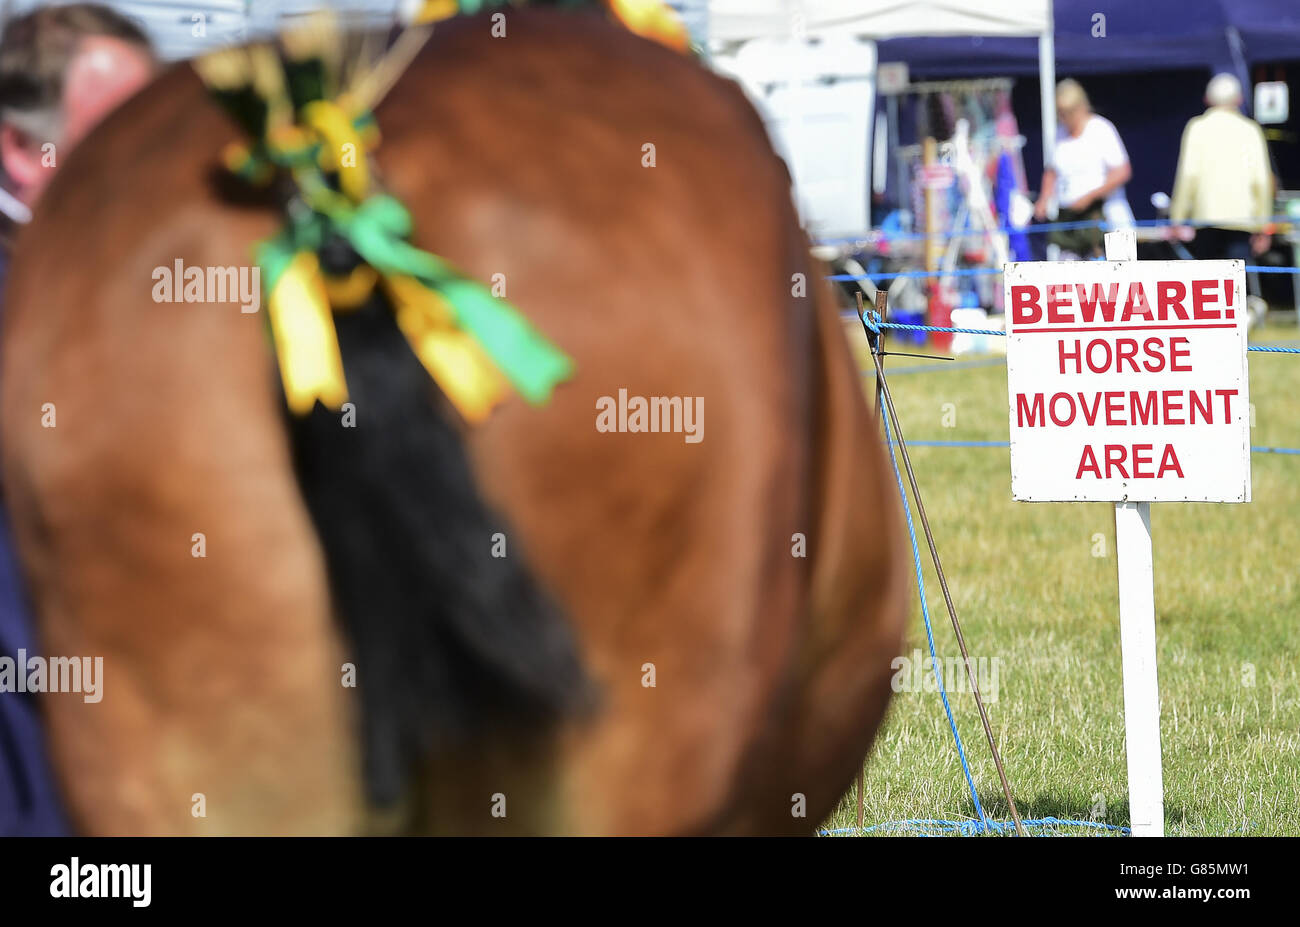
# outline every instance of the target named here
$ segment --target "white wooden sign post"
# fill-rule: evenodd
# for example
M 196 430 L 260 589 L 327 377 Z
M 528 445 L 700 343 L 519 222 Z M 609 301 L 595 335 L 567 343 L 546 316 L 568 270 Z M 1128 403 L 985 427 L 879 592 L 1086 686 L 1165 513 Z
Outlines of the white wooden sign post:
M 1135 836 L 1163 836 L 1164 828 L 1150 506 L 1151 501 L 1250 502 L 1250 464 L 1244 261 L 1136 262 L 1136 235 L 1130 229 L 1106 235 L 1107 261 L 1005 264 L 1012 483 L 1013 498 L 1020 501 L 1114 501 L 1131 829 Z
M 1155 621 L 1153 552 L 1150 527 L 1150 502 L 1115 502 L 1115 549 L 1117 564 L 1125 722 L 1125 733 L 1131 833 L 1135 836 L 1164 836 L 1163 784 Z M 1106 234 L 1106 258 L 1112 261 L 1136 261 L 1136 235 L 1127 230 Z

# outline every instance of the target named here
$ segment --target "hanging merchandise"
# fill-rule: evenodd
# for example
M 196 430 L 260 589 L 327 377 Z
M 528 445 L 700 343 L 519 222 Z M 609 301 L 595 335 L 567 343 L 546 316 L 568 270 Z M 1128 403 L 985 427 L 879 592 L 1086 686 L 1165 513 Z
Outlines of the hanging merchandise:
M 908 88 L 916 104 L 912 110 L 918 143 L 897 152 L 910 180 L 909 197 L 921 244 L 909 269 L 921 268 L 936 275 L 925 282 L 928 322 L 944 326 L 955 307 L 976 301 L 972 307 L 1001 312 L 1001 289 L 982 277 L 972 280 L 963 270 L 1000 268 L 1004 261 L 1030 259 L 1031 253 L 1023 229 L 1027 191 L 1021 151 L 1024 145 L 1011 106 L 1010 79 L 925 82 Z M 935 338 L 939 348 L 948 340 Z

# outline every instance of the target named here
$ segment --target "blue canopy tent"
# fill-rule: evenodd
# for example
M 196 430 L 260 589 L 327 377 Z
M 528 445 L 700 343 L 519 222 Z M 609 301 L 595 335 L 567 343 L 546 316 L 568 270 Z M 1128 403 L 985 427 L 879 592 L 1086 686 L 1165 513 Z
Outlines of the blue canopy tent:
M 1193 67 L 1237 72 L 1244 80 L 1244 68 L 1251 62 L 1300 58 L 1300 5 L 1293 0 L 1143 0 L 1142 4 L 1124 0 L 1053 0 L 1056 69 L 1059 73 L 1090 74 L 1163 70 Z M 906 61 L 912 70 L 929 78 L 996 75 L 1036 75 L 1038 71 L 1038 43 L 1035 39 L 1010 37 L 893 38 L 878 43 L 879 61 Z
M 1201 111 L 1205 83 L 1214 72 L 1233 72 L 1249 89 L 1251 68 L 1265 62 L 1300 61 L 1300 4 L 1294 0 L 1103 0 L 1053 0 L 1056 74 L 1081 78 L 1097 110 L 1114 121 L 1130 153 L 1134 176 L 1128 187 L 1129 200 L 1139 218 L 1153 217 L 1150 194 L 1171 189 L 1184 124 Z M 1027 37 L 901 37 L 878 42 L 879 62 L 906 62 L 914 80 L 991 76 L 1019 77 L 1013 105 L 1027 143 L 1023 154 L 1032 185 L 1041 174 L 1039 63 L 1039 41 Z M 1282 178 L 1300 180 L 1300 148 L 1274 145 L 1274 156 Z
M 856 163 L 842 167 L 859 172 L 867 158 L 857 158 L 853 148 L 863 140 L 852 126 L 843 126 L 851 133 L 835 141 L 827 135 L 812 137 L 834 113 L 812 113 L 805 104 L 820 94 L 817 86 L 837 83 L 840 75 L 818 63 L 835 40 L 855 42 L 861 47 L 847 57 L 875 61 L 875 40 L 918 35 L 933 36 L 1029 37 L 1038 49 L 1037 66 L 1048 89 L 1054 81 L 1051 26 L 1051 0 L 987 0 L 974 4 L 967 0 L 708 0 L 708 30 L 714 68 L 736 76 L 757 101 L 769 86 L 790 87 L 795 103 L 785 115 L 786 129 L 777 131 L 797 154 L 799 147 L 810 147 L 830 156 L 843 155 Z M 792 168 L 800 194 L 806 193 L 817 177 L 830 177 L 826 170 L 800 171 L 806 160 L 795 156 Z M 1052 145 L 1055 112 L 1050 91 L 1041 96 L 1043 144 Z M 794 48 L 805 62 L 789 69 L 778 63 Z M 868 121 L 861 134 L 870 136 L 871 107 L 864 105 Z M 841 192 L 857 200 L 855 191 Z M 816 220 L 815 211 L 804 219 Z

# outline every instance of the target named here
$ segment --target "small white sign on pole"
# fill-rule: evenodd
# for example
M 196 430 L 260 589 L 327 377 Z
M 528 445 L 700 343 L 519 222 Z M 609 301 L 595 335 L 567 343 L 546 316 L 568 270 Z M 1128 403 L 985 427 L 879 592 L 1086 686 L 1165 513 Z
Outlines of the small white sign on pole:
M 1254 105 L 1253 109 L 1256 121 L 1263 125 L 1285 123 L 1289 116 L 1289 87 L 1285 81 L 1274 81 L 1255 84 Z
M 1106 262 L 1015 263 L 1005 265 L 1005 296 L 1008 309 L 1008 370 L 1013 498 L 1023 501 L 1114 501 L 1131 831 L 1136 836 L 1164 836 L 1150 501 L 1250 502 L 1250 461 L 1244 270 L 1243 261 L 1137 262 L 1135 233 L 1128 229 L 1106 235 Z
M 877 88 L 879 93 L 884 96 L 897 95 L 905 92 L 909 83 L 909 70 L 906 62 L 882 62 L 877 65 Z

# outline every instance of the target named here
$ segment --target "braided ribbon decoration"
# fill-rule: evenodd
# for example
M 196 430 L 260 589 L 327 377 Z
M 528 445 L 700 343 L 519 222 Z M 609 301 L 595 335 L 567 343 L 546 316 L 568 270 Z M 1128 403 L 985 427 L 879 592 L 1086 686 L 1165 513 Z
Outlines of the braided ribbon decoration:
M 410 244 L 411 216 L 399 201 L 375 188 L 366 155 L 379 141 L 371 114 L 349 107 L 346 95 L 325 99 L 324 61 L 282 62 L 266 47 L 247 50 L 222 50 L 220 62 L 200 63 L 198 69 L 219 99 L 244 127 L 253 141 L 229 147 L 223 157 L 229 168 L 252 183 L 266 184 L 286 170 L 294 180 L 284 230 L 254 247 L 267 295 L 269 326 L 288 406 L 294 415 L 307 415 L 317 402 L 337 411 L 349 396 L 333 315 L 362 305 L 378 287 L 383 292 L 412 351 L 467 422 L 479 423 L 513 391 L 535 406 L 547 403 L 555 386 L 573 374 L 572 360 L 536 330 L 516 308 L 438 257 Z M 331 277 L 321 269 L 321 248 L 339 237 L 365 262 L 343 278 Z M 283 67 L 284 81 L 268 80 L 266 75 Z
M 677 14 L 662 0 L 600 0 L 600 4 L 629 31 L 683 53 L 690 51 L 690 36 Z M 459 15 L 472 15 L 485 10 L 518 5 L 526 5 L 526 0 L 425 0 L 416 11 L 413 22 L 417 24 L 435 23 Z M 591 0 L 570 0 L 569 6 L 591 5 Z

